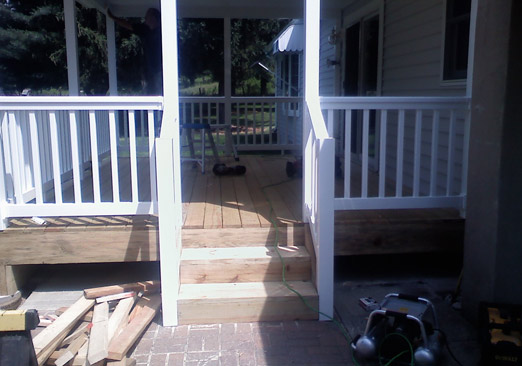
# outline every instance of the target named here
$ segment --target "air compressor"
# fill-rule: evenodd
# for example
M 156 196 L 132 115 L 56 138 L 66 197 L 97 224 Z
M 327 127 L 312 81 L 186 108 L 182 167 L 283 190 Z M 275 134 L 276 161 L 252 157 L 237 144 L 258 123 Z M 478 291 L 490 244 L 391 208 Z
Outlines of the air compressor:
M 381 303 L 374 307 L 369 316 L 364 334 L 357 336 L 351 344 L 355 360 L 362 366 L 385 365 L 383 364 L 397 365 L 436 366 L 440 358 L 442 338 L 434 306 L 430 301 L 424 298 L 401 294 L 392 293 L 385 296 Z

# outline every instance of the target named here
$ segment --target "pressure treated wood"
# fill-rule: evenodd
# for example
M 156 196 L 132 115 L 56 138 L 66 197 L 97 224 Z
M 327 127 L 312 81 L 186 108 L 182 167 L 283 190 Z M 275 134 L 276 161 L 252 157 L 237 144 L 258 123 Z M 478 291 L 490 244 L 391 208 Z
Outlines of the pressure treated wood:
M 136 305 L 136 308 L 140 310 L 136 315 L 122 331 L 119 335 L 113 338 L 109 345 L 108 358 L 112 360 L 122 360 L 132 346 L 148 325 L 153 319 L 161 304 L 161 296 L 158 294 L 141 298 Z
M 182 283 L 217 283 L 282 281 L 283 264 L 273 247 L 235 247 L 233 248 L 187 248 L 182 251 L 180 274 Z M 279 248 L 279 252 L 285 263 L 285 279 L 290 280 L 310 280 L 310 257 L 305 247 L 290 247 L 286 246 Z
M 257 283 L 203 284 L 185 284 L 180 287 L 178 306 L 178 313 L 180 324 L 201 324 L 234 322 L 275 321 L 305 319 L 317 319 L 317 314 L 306 307 L 298 296 L 289 290 L 281 282 L 259 282 Z M 311 306 L 318 307 L 317 293 L 314 286 L 310 282 L 302 281 L 290 281 L 289 284 L 295 289 L 301 293 Z

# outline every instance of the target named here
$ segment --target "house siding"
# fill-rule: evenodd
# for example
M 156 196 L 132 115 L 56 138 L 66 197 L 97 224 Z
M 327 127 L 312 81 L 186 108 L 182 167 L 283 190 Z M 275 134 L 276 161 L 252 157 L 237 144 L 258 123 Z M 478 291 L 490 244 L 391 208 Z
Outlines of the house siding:
M 336 59 L 336 50 L 335 45 L 331 45 L 328 41 L 328 37 L 331 33 L 332 29 L 335 27 L 336 23 L 335 19 L 325 19 L 321 20 L 320 29 L 321 34 L 320 43 L 320 60 L 319 83 L 319 92 L 321 96 L 331 96 L 335 95 L 335 68 L 339 66 L 332 66 L 328 65 L 328 60 L 332 61 Z
M 454 86 L 444 85 L 441 81 L 443 55 L 445 0 L 386 0 L 384 7 L 382 77 L 382 95 L 389 96 L 464 96 L 466 92 L 466 83 Z M 448 164 L 449 113 L 442 113 L 440 119 L 439 140 L 437 162 L 437 194 L 445 193 L 446 187 Z M 421 171 L 420 193 L 426 195 L 429 191 L 431 166 L 432 111 L 423 112 Z M 405 186 L 413 187 L 414 113 L 406 113 L 405 131 L 403 181 Z M 388 118 L 386 175 L 388 179 L 394 180 L 396 175 L 397 137 L 397 117 Z M 464 120 L 464 116 L 457 116 L 455 127 L 455 136 L 457 147 L 454 152 L 454 161 L 453 168 L 455 176 L 451 183 L 451 192 L 458 191 L 461 183 L 459 177 L 462 169 Z

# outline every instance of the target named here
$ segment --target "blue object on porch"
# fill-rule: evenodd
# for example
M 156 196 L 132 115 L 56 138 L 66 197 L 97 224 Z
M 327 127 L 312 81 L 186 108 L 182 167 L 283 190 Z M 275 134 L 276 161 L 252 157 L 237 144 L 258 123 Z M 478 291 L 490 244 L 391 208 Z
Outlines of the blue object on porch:
M 209 142 L 214 157 L 215 163 L 219 163 L 220 161 L 218 153 L 212 134 L 211 128 L 208 123 L 187 123 L 181 125 L 182 147 L 189 147 L 190 157 L 181 157 L 182 162 L 185 161 L 192 161 L 200 164 L 202 174 L 206 173 L 205 172 L 206 146 Z M 200 130 L 199 139 L 194 139 L 193 132 L 195 130 Z M 200 149 L 198 155 L 196 155 L 196 151 L 194 145 L 195 142 L 200 144 Z M 186 136 L 186 145 L 183 145 L 183 140 Z

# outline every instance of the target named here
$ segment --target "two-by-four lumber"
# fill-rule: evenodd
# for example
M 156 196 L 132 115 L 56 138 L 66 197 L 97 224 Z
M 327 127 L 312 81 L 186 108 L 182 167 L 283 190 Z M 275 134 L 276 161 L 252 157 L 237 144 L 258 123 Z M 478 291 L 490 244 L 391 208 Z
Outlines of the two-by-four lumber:
M 39 361 L 39 365 L 43 365 L 47 359 L 54 350 L 63 340 L 67 335 L 67 334 L 75 325 L 82 316 L 94 305 L 95 301 L 90 299 L 86 299 L 82 296 L 56 320 L 36 336 L 33 340 L 34 348 Z
M 75 357 L 79 350 L 87 341 L 87 335 L 88 334 L 84 333 L 82 335 L 73 340 L 62 355 L 55 361 L 55 365 L 60 366 L 62 366 L 66 364 Z
M 92 319 L 93 311 L 91 310 L 84 314 L 80 320 L 86 322 L 92 322 Z M 55 314 L 58 316 L 62 315 L 68 308 L 69 307 L 61 307 L 55 311 Z
M 107 362 L 107 366 L 135 366 L 137 361 L 133 358 L 124 358 L 121 360 L 113 361 L 109 361 Z
M 65 338 L 60 345 L 60 347 L 64 347 L 68 345 L 74 341 L 77 338 L 85 333 L 89 333 L 90 329 L 89 327 L 90 323 L 81 323 L 76 330 Z
M 104 359 L 108 356 L 108 325 L 109 307 L 107 302 L 101 302 L 103 303 L 96 304 L 94 308 L 93 321 L 93 325 L 91 331 L 91 335 L 89 339 L 89 346 L 87 360 L 92 365 Z
M 94 299 L 99 297 L 123 293 L 133 291 L 137 292 L 142 292 L 145 294 L 150 293 L 154 293 L 159 291 L 161 286 L 160 281 L 154 280 L 150 281 L 147 281 L 131 283 L 115 285 L 86 289 L 84 291 L 85 298 L 90 299 Z
M 129 316 L 130 311 L 136 299 L 135 297 L 134 297 L 121 300 L 116 307 L 113 312 L 109 319 L 108 326 L 108 335 L 109 343 L 115 336 L 119 335 L 120 332 L 128 322 Z
M 111 341 L 109 347 L 109 353 L 108 358 L 112 360 L 121 360 L 143 332 L 154 317 L 161 304 L 161 296 L 158 294 L 147 297 L 142 297 L 138 302 L 136 306 L 140 310 L 136 312 L 136 315 L 122 331 L 122 332 Z
M 136 296 L 136 293 L 133 291 L 129 291 L 131 292 L 126 292 L 118 294 L 104 296 L 96 298 L 96 303 L 106 302 L 128 298 Z

